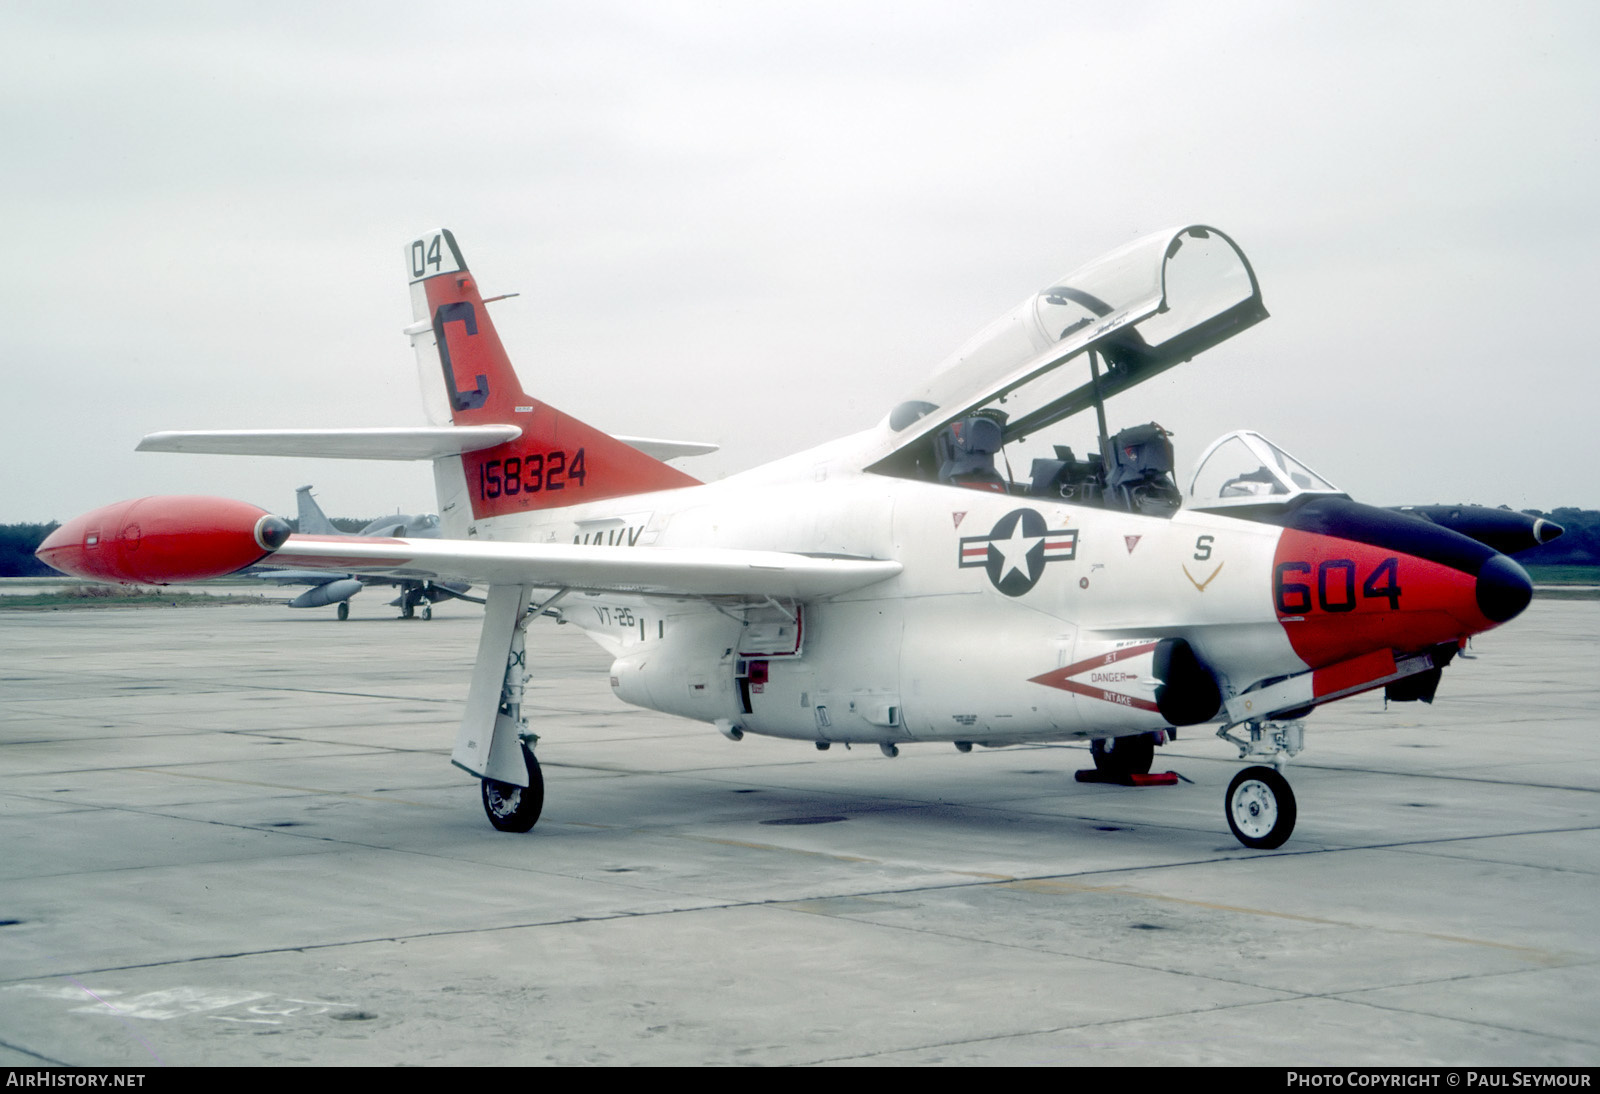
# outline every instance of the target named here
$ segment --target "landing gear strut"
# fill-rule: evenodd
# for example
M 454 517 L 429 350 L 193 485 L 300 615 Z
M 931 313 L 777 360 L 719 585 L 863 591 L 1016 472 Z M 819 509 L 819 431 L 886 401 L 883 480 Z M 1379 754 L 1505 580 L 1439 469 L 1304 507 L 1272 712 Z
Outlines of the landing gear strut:
M 485 618 L 452 763 L 480 779 L 483 805 L 490 824 L 499 831 L 522 833 L 532 829 L 540 817 L 545 798 L 541 768 L 532 750 L 537 736 L 529 730 L 523 707 L 524 690 L 529 677 L 524 636 L 527 626 L 564 594 L 563 590 L 538 605 L 532 605 L 530 588 L 514 586 L 492 586 L 485 600 Z M 425 613 L 429 602 L 423 599 Z

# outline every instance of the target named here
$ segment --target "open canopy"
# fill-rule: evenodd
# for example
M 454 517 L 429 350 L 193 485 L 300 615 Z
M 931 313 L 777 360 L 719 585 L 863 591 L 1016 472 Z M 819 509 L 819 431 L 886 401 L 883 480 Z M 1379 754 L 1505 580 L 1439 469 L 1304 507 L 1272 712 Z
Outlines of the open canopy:
M 928 437 L 954 421 L 986 407 L 1005 411 L 1004 440 L 1020 439 L 1142 382 L 1267 318 L 1253 270 L 1235 243 L 1215 228 L 1193 225 L 1150 235 L 1099 258 L 1036 293 L 977 334 L 890 414 L 888 423 L 894 437 L 894 453 L 872 468 L 887 473 L 909 473 Z M 1083 364 L 1081 369 L 1061 368 L 1075 358 Z

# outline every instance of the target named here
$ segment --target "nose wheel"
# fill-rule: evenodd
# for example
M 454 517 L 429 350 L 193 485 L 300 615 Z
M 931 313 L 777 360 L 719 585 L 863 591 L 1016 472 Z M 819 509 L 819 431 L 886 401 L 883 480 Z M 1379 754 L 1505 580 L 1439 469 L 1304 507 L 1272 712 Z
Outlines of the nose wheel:
M 1244 846 L 1256 849 L 1274 849 L 1286 842 L 1293 831 L 1297 816 L 1296 800 L 1287 780 L 1274 768 L 1254 766 L 1241 770 L 1231 781 L 1225 799 L 1225 812 L 1232 832 Z

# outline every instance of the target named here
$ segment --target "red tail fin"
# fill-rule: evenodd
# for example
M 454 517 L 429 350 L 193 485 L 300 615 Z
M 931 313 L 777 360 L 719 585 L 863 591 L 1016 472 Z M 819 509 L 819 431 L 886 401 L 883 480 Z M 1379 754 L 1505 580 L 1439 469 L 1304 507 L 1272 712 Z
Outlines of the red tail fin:
M 512 424 L 523 430 L 516 440 L 461 456 L 474 519 L 558 507 L 637 493 L 695 485 L 700 481 L 526 394 L 497 335 L 478 288 L 449 230 L 439 230 L 409 244 L 408 257 L 415 324 L 411 329 L 432 417 L 441 424 L 445 412 L 455 425 Z

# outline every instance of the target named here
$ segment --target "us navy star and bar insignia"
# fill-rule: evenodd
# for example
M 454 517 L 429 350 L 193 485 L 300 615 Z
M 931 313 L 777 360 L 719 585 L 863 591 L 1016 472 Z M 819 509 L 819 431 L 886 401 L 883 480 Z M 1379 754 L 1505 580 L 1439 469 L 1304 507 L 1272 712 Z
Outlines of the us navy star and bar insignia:
M 1043 516 L 1032 509 L 1018 509 L 1001 517 L 988 535 L 960 537 L 958 561 L 961 568 L 983 567 L 996 590 L 1010 597 L 1021 596 L 1033 588 L 1050 562 L 1074 560 L 1076 553 L 1078 530 L 1074 529 L 1049 529 Z

